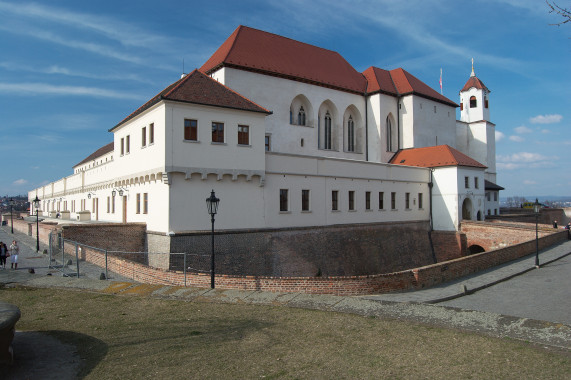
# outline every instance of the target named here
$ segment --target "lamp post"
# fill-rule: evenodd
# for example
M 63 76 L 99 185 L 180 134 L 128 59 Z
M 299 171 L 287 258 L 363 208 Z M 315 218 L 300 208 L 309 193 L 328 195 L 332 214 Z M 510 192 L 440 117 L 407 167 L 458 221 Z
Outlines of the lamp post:
M 13 224 L 13 210 L 14 200 L 11 198 L 9 201 L 10 206 L 11 226 L 11 231 L 12 235 L 14 233 Z
M 36 198 L 33 200 L 34 206 L 36 210 L 36 224 L 37 230 L 37 242 L 36 249 L 38 253 L 40 249 L 39 246 L 39 214 L 40 200 L 36 194 Z
M 206 201 L 208 212 L 210 214 L 211 218 L 212 231 L 211 236 L 212 247 L 211 256 L 211 288 L 214 289 L 215 287 L 215 263 L 214 240 L 214 229 L 215 215 L 217 212 L 218 206 L 220 199 L 216 198 L 214 190 L 212 190 L 210 197 L 207 198 Z
M 535 212 L 536 228 L 536 249 L 535 264 L 536 268 L 540 268 L 539 262 L 538 249 L 538 218 L 540 210 L 540 203 L 539 205 L 538 200 L 536 197 L 536 200 L 533 206 L 534 214 Z

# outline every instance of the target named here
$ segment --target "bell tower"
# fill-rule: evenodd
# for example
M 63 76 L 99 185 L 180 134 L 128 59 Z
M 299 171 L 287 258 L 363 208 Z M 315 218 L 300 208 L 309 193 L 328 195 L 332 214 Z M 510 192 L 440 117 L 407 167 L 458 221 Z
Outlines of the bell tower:
M 472 69 L 470 77 L 460 92 L 460 120 L 467 123 L 482 121 L 490 121 L 489 102 L 489 95 L 490 91 L 483 83 L 480 79 L 476 77 L 474 70 L 474 61 L 472 57 Z

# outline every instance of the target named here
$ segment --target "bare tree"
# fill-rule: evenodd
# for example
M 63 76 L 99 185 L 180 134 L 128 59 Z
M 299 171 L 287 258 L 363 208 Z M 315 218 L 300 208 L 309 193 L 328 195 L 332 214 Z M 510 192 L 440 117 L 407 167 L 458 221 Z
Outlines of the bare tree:
M 563 19 L 564 20 L 558 23 L 550 24 L 551 25 L 555 25 L 560 26 L 566 23 L 567 23 L 571 22 L 571 11 L 558 5 L 558 4 L 553 1 L 550 1 L 552 2 L 546 0 L 546 3 L 550 9 L 549 13 L 554 13 L 562 17 Z

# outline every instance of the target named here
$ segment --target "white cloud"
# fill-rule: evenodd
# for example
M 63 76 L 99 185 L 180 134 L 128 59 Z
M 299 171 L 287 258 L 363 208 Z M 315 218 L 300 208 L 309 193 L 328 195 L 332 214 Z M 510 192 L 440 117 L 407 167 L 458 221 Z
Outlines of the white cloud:
M 525 180 L 522 182 L 526 185 L 533 185 L 537 184 L 537 182 L 532 180 Z
M 497 155 L 497 169 L 510 170 L 525 168 L 543 168 L 554 167 L 555 165 L 554 161 L 558 161 L 558 157 L 552 155 L 551 157 L 536 153 L 522 152 L 509 155 Z
M 42 83 L 0 83 L 0 93 L 10 94 L 11 96 L 20 95 L 43 95 L 47 94 L 52 95 L 60 95 L 64 96 L 68 95 L 79 96 L 86 96 L 107 98 L 126 99 L 145 100 L 141 95 L 118 91 L 109 90 L 93 87 L 69 86 L 58 86 Z
M 540 115 L 530 118 L 530 122 L 534 124 L 548 124 L 557 123 L 561 121 L 563 117 L 561 116 L 563 115 L 555 114 L 551 114 L 547 115 Z
M 552 133 L 551 132 L 551 131 L 547 129 L 543 129 L 542 128 L 541 133 L 546 134 Z
M 531 131 L 533 130 L 525 126 L 520 126 L 513 129 L 519 134 L 525 134 L 533 132 Z
M 28 181 L 24 179 L 19 179 L 13 182 L 14 185 L 24 185 L 28 183 Z
M 523 142 L 524 140 L 525 139 L 520 136 L 513 135 L 509 137 L 510 140 L 516 142 Z
M 498 142 L 505 138 L 505 134 L 499 131 L 495 131 L 495 141 Z

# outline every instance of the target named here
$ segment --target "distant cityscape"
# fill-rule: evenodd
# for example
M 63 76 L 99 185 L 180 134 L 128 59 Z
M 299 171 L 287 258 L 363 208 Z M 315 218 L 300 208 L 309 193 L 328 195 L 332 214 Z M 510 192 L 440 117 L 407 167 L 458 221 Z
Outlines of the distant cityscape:
M 500 197 L 500 207 L 520 207 L 526 202 L 535 202 L 536 198 L 544 207 L 557 208 L 562 208 L 571 207 L 571 196 L 538 196 L 540 197 L 532 196 L 513 196 L 509 197 Z
M 28 211 L 29 207 L 28 197 L 23 195 L 11 196 L 5 195 L 7 196 L 0 196 L 0 212 L 3 213 L 10 212 L 10 200 L 13 200 L 12 210 L 17 211 Z

